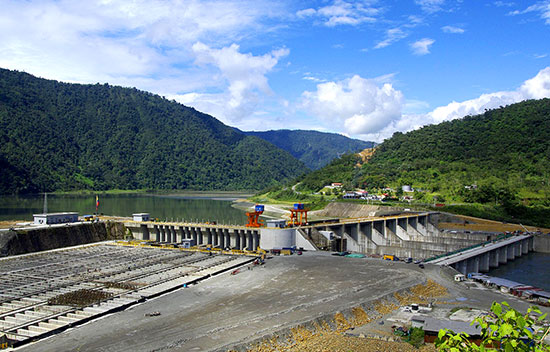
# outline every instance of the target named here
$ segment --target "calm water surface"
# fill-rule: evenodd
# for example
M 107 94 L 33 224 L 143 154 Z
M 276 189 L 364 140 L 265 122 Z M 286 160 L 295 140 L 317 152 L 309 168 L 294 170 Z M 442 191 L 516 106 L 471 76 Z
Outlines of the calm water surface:
M 507 263 L 507 264 L 495 269 L 491 270 L 488 275 L 507 279 L 521 283 L 538 287 L 546 291 L 550 292 L 550 253 L 542 253 L 532 252 Z
M 170 195 L 154 194 L 99 195 L 99 213 L 110 215 L 130 217 L 134 213 L 146 212 L 150 214 L 152 218 L 158 218 L 162 220 L 215 221 L 222 223 L 246 224 L 246 213 L 231 206 L 233 200 L 246 197 L 246 194 L 232 193 L 202 193 L 195 192 Z M 0 196 L 0 220 L 33 220 L 33 214 L 43 212 L 44 196 L 39 194 L 34 196 Z M 95 195 L 47 195 L 48 212 L 61 212 L 70 211 L 77 212 L 82 215 L 95 213 Z

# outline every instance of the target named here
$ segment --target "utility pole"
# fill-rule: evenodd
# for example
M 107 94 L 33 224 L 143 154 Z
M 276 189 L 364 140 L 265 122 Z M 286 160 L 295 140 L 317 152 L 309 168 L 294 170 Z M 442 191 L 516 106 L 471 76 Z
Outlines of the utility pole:
M 44 192 L 44 199 L 43 210 L 43 214 L 47 214 L 48 210 L 47 197 L 47 192 Z

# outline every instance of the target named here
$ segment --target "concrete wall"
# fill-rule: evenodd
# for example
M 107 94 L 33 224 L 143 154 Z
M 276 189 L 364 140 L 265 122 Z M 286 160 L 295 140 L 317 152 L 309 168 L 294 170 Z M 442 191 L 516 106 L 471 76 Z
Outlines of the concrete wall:
M 260 230 L 260 246 L 262 249 L 269 250 L 275 248 L 288 248 L 296 245 L 295 240 L 295 234 L 296 230 L 292 228 L 288 229 L 262 228 Z
M 304 248 L 304 249 L 309 251 L 313 251 L 317 250 L 317 249 L 313 243 L 308 240 L 304 232 L 300 230 L 296 230 L 298 231 L 295 231 L 295 244 L 297 248 Z
M 358 223 L 316 224 L 317 230 L 330 230 L 345 240 L 346 246 L 343 250 L 369 254 L 392 254 L 402 257 L 425 258 L 445 253 L 487 241 L 487 235 L 482 235 L 466 233 L 455 233 L 441 232 L 431 223 L 439 221 L 440 213 L 431 213 L 427 215 L 422 214 L 418 216 L 379 218 L 370 220 L 366 219 Z M 314 243 L 321 248 L 320 243 Z
M 111 222 L 102 222 L 98 223 L 89 223 L 67 226 L 54 227 L 32 230 L 26 230 L 2 232 L 0 236 L 0 255 L 2 256 L 23 254 L 90 243 L 115 239 L 122 239 L 124 236 L 124 227 L 121 223 Z
M 534 251 L 537 252 L 546 253 L 550 253 L 550 235 L 537 235 L 535 236 L 534 237 Z

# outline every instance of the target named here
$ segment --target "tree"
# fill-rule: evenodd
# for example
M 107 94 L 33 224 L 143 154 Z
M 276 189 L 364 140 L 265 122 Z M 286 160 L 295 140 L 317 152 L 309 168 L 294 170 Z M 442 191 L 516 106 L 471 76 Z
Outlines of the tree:
M 493 348 L 506 352 L 519 351 L 550 352 L 550 346 L 544 344 L 543 340 L 548 331 L 542 336 L 535 336 L 533 328 L 535 323 L 535 319 L 531 317 L 533 313 L 539 314 L 537 321 L 545 320 L 546 314 L 542 315 L 538 307 L 534 306 L 528 309 L 527 313 L 523 315 L 509 306 L 507 302 L 498 303 L 494 301 L 491 308 L 492 314 L 477 318 L 471 323 L 477 325 L 481 328 L 481 335 L 482 343 L 478 345 L 468 340 L 469 335 L 463 332 L 456 334 L 447 329 L 441 329 L 434 345 L 441 351 L 457 352 L 484 351 Z

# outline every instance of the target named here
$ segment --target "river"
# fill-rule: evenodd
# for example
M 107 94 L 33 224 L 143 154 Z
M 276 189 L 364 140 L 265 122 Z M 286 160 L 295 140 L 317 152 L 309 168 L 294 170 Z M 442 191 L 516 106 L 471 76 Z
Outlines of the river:
M 108 215 L 131 217 L 133 213 L 150 213 L 151 218 L 157 218 L 161 220 L 211 221 L 216 221 L 220 223 L 246 224 L 246 217 L 244 212 L 231 206 L 233 200 L 249 197 L 249 194 L 220 192 L 213 193 L 201 192 L 188 192 L 175 194 L 151 194 L 147 193 L 131 194 L 111 194 L 99 195 L 99 205 L 98 212 Z M 34 214 L 43 212 L 44 202 L 44 195 L 32 195 L 28 196 L 0 196 L 0 220 L 19 220 L 32 221 Z M 64 195 L 48 194 L 47 199 L 47 212 L 77 212 L 82 215 L 95 213 L 96 195 Z

